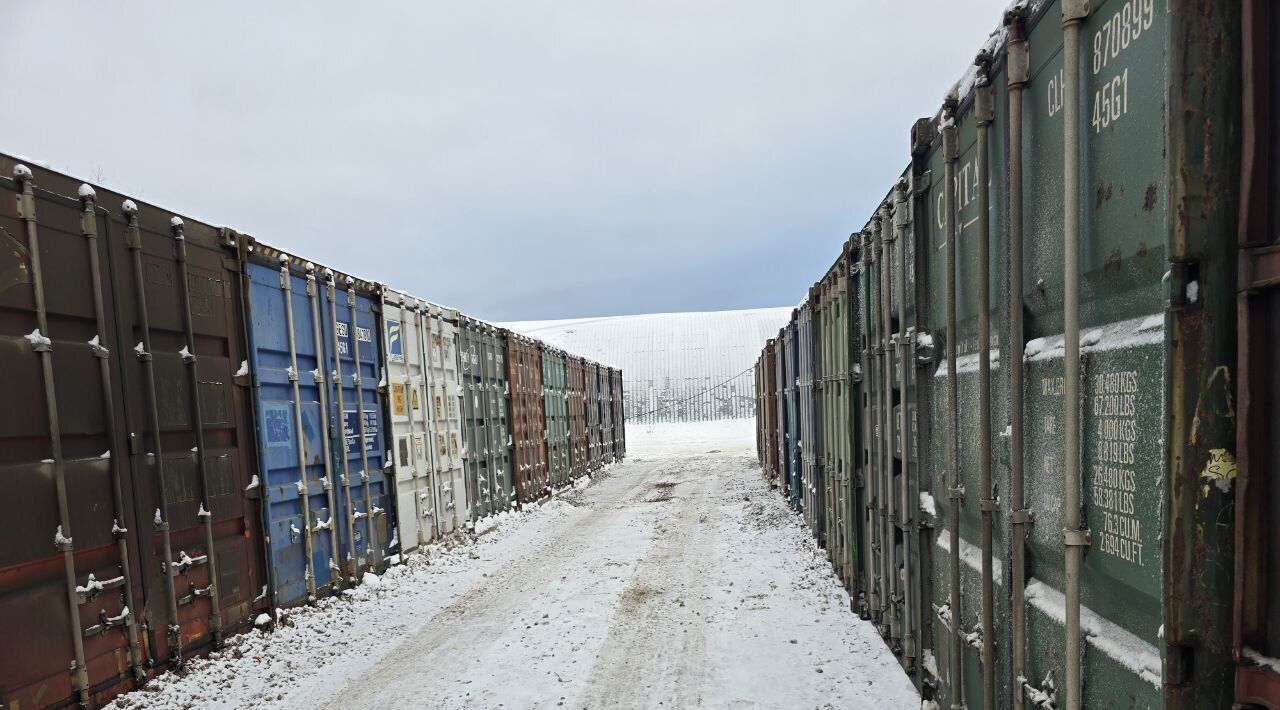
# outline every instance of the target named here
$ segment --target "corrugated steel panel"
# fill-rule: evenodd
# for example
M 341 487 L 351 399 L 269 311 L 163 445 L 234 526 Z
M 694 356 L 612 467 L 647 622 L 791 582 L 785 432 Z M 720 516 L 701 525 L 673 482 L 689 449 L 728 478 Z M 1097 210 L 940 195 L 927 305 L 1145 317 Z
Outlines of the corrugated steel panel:
M 467 483 L 470 496 L 472 523 L 488 516 L 514 508 L 517 504 L 512 475 L 510 434 L 507 404 L 509 393 L 506 362 L 506 344 L 497 327 L 462 315 L 459 325 L 459 371 L 463 392 L 463 422 Z
M 784 402 L 781 406 L 786 421 L 784 430 L 786 443 L 785 464 L 787 475 L 785 486 L 786 495 L 793 508 L 800 509 L 801 496 L 799 442 L 797 348 L 795 324 L 795 310 L 792 319 L 783 330 L 779 338 L 782 342 L 783 366 L 783 390 Z
M 461 407 L 456 358 L 456 328 L 440 307 L 401 292 L 383 291 L 383 347 L 386 354 L 386 387 L 391 430 L 391 450 L 396 486 L 398 540 L 406 552 L 464 526 L 468 516 L 462 463 Z
M 560 489 L 571 482 L 571 455 L 568 374 L 564 352 L 542 343 L 544 402 L 547 427 L 547 443 L 548 477 L 552 489 Z
M 240 238 L 251 352 L 248 365 L 254 381 L 260 463 L 275 603 L 293 605 L 357 582 L 362 570 L 380 570 L 398 549 L 390 531 L 391 502 L 384 417 L 377 384 L 384 373 L 378 289 L 372 284 L 341 275 L 244 237 Z
M 1280 536 L 1274 522 L 1280 518 L 1280 436 L 1280 373 L 1274 365 L 1280 342 L 1280 203 L 1273 198 L 1280 183 L 1280 163 L 1274 151 L 1280 143 L 1280 127 L 1273 109 L 1280 96 L 1280 85 L 1275 38 L 1280 30 L 1280 13 L 1266 0 L 1244 2 L 1241 23 L 1245 35 L 1243 64 L 1244 158 L 1238 246 L 1240 253 L 1237 289 L 1239 301 L 1237 439 L 1236 527 L 1236 566 L 1234 642 L 1237 663 L 1235 701 L 1280 709 L 1280 668 L 1255 662 L 1261 658 L 1280 658 Z
M 600 439 L 601 443 L 600 452 L 600 461 L 603 466 L 614 462 L 613 419 L 612 378 L 612 369 L 601 364 L 598 371 L 599 379 Z
M 598 363 L 584 359 L 583 365 L 586 390 L 585 403 L 586 413 L 588 470 L 593 471 L 599 468 L 601 459 L 600 397 L 599 385 L 600 381 L 599 373 L 600 367 Z
M 0 508 L 9 535 L 0 553 L 0 622 L 10 642 L 0 645 L 0 702 L 31 707 L 77 701 L 101 703 L 149 672 L 243 627 L 266 601 L 257 509 L 244 492 L 254 472 L 248 401 L 235 374 L 245 351 L 234 262 L 216 229 L 102 189 L 92 190 L 69 177 L 38 168 L 16 170 L 18 161 L 0 154 L 0 187 L 9 198 L 0 201 L 0 275 L 0 350 L 7 393 L 15 401 L 46 404 L 0 412 L 0 466 L 10 494 Z
M 790 316 L 790 308 L 698 313 L 680 313 L 508 323 L 504 326 L 623 371 L 625 396 L 624 416 L 630 422 L 689 421 L 754 417 L 755 407 L 753 380 L 750 370 L 761 347 Z
M 610 396 L 612 407 L 612 418 L 613 432 L 612 436 L 615 460 L 622 460 L 626 455 L 625 436 L 625 398 L 622 371 L 610 368 Z
M 512 441 L 512 460 L 517 498 L 521 505 L 532 503 L 548 495 L 551 489 L 548 473 L 548 457 L 546 415 L 543 382 L 543 368 L 539 342 L 524 336 L 504 330 L 502 334 L 507 344 L 507 372 L 509 383 L 510 422 Z
M 583 359 L 575 355 L 566 355 L 566 362 L 568 378 L 571 478 L 575 479 L 587 473 L 591 468 L 589 455 L 590 443 L 587 414 L 586 368 Z
M 1275 705 L 1277 681 L 1256 646 L 1247 655 L 1240 635 L 1273 650 L 1260 591 L 1269 562 L 1257 529 L 1266 489 L 1229 492 L 1238 472 L 1230 446 L 1266 460 L 1265 428 L 1235 436 L 1237 418 L 1259 427 L 1253 396 L 1267 391 L 1265 376 L 1242 395 L 1229 366 L 1239 345 L 1241 378 L 1257 377 L 1268 314 L 1265 291 L 1280 279 L 1232 277 L 1274 271 L 1265 213 L 1261 143 L 1248 144 L 1245 205 L 1241 210 L 1242 255 L 1224 238 L 1236 220 L 1239 28 L 1275 28 L 1264 7 L 1190 0 L 1169 3 L 1060 0 L 1012 8 L 1006 16 L 1014 41 L 997 32 L 938 117 L 916 122 L 911 165 L 840 259 L 861 250 L 851 278 L 853 322 L 840 323 L 831 273 L 811 291 L 798 319 L 802 476 L 839 504 L 814 513 L 806 480 L 806 522 L 831 548 L 863 604 L 931 704 L 959 707 L 1036 705 L 1216 708 L 1238 701 Z M 1234 538 L 1254 545 L 1235 565 L 1251 586 L 1238 586 L 1235 648 L 1228 643 L 1232 515 L 1253 515 Z M 863 493 L 836 491 L 848 440 L 858 453 Z M 849 418 L 831 390 L 846 360 L 858 399 Z M 806 414 L 806 351 L 816 367 L 817 413 Z M 1255 108 L 1244 135 L 1251 141 L 1270 108 Z M 846 543 L 862 554 L 863 572 L 839 553 Z M 1246 42 L 1246 72 L 1267 54 Z M 861 527 L 839 520 L 850 508 L 863 510 Z M 1272 107 L 1255 86 L 1245 105 Z M 817 448 L 819 468 L 811 473 L 809 456 Z

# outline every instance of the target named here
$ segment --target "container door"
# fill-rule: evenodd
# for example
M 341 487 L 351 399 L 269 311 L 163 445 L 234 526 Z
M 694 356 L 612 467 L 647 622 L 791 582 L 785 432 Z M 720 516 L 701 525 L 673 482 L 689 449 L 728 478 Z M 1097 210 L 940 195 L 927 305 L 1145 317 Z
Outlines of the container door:
M 1275 72 L 1274 34 L 1280 27 L 1280 14 L 1267 2 L 1244 2 L 1244 152 L 1239 240 L 1238 343 L 1239 372 L 1237 416 L 1236 551 L 1235 648 L 1239 665 L 1236 675 L 1236 702 L 1280 709 L 1280 624 L 1280 527 L 1274 523 L 1280 516 L 1280 376 L 1275 367 L 1280 338 L 1280 160 L 1276 159 L 1280 138 L 1276 131 L 1277 103 L 1280 98 L 1280 72 Z
M 347 573 L 355 578 L 360 570 L 375 571 L 383 568 L 390 553 L 389 518 L 387 512 L 392 506 L 384 465 L 392 463 L 386 457 L 384 418 L 377 385 L 383 372 L 379 316 L 373 300 L 348 280 L 336 293 L 328 325 L 332 332 L 335 351 L 329 354 L 328 363 L 333 393 L 329 401 L 332 420 L 340 426 L 341 436 L 337 437 L 338 427 L 334 427 L 333 452 L 344 516 L 340 520 Z
M 448 533 L 465 526 L 471 515 L 469 498 L 474 490 L 468 487 L 464 468 L 463 425 L 463 388 L 460 383 L 457 314 L 432 305 L 428 325 L 428 358 L 430 372 L 428 387 L 436 472 L 441 533 Z
M 429 412 L 424 363 L 427 344 L 424 332 L 422 307 L 417 301 L 403 294 L 391 292 L 384 294 L 382 343 L 386 358 L 386 386 L 397 519 L 395 539 L 403 551 L 411 551 L 434 539 L 440 534 L 433 459 L 429 438 Z
M 185 225 L 172 214 L 152 207 L 131 204 L 112 221 L 111 262 L 117 325 L 116 353 L 120 356 L 133 488 L 139 533 L 147 536 L 147 552 L 142 565 L 152 652 L 160 659 L 171 659 L 203 647 L 251 621 L 254 609 L 266 602 L 260 511 L 246 495 L 257 472 L 252 435 L 250 395 L 235 376 L 249 356 L 243 325 L 242 297 L 235 258 L 221 247 L 219 233 L 194 221 Z
M 76 195 L 77 184 L 37 169 L 31 181 L 33 209 L 19 212 L 22 186 L 12 180 L 16 162 L 0 154 L 0 383 L 7 401 L 29 404 L 0 408 L 0 477 L 7 490 L 0 503 L 6 543 L 0 546 L 0 623 L 6 641 L 0 644 L 0 706 L 27 707 L 77 701 L 76 690 L 94 688 L 89 700 L 96 705 L 132 688 L 145 671 L 148 650 L 138 639 L 144 578 L 140 534 L 134 509 L 118 355 L 108 352 L 118 340 L 108 274 L 107 219 L 90 201 L 86 221 L 80 221 L 81 202 L 57 195 Z M 73 558 L 70 578 L 64 568 L 64 555 L 55 546 L 61 519 L 56 488 L 56 467 L 60 463 L 66 485 L 66 508 L 70 526 L 61 528 Z M 83 646 L 84 675 L 67 672 L 77 638 Z M 39 273 L 46 309 L 44 327 L 40 323 L 34 286 Z M 55 394 L 58 429 L 50 427 L 45 389 Z M 51 354 L 51 378 L 46 380 L 41 359 Z M 69 603 L 68 588 L 85 590 Z M 33 244 L 38 245 L 41 264 L 35 268 Z M 107 205 L 120 201 L 103 194 Z
M 330 500 L 327 417 L 323 402 L 327 377 L 323 370 L 324 341 L 319 325 L 323 296 L 313 274 L 299 274 L 286 263 L 283 268 L 246 262 L 248 331 L 251 346 L 248 369 L 252 372 L 258 439 L 259 467 L 269 545 L 268 550 L 275 604 L 286 606 L 298 604 L 332 589 L 335 580 L 330 565 L 342 555 L 335 555 L 336 527 Z
M 490 449 L 492 445 L 488 424 L 487 408 L 489 403 L 482 364 L 485 358 L 486 351 L 474 324 L 465 320 L 460 327 L 460 341 L 459 362 L 461 382 L 464 394 L 464 420 L 467 480 L 472 496 L 472 522 L 491 515 L 495 512 L 495 501 L 498 495 L 491 469 L 492 461 Z

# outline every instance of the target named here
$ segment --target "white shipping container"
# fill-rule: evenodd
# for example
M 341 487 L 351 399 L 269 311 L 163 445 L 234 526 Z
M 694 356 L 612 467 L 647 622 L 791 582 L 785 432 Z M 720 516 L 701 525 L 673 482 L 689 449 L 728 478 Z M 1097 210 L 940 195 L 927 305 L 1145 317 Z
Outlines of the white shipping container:
M 407 552 L 458 529 L 466 521 L 468 506 L 463 473 L 460 392 L 457 364 L 456 312 L 393 290 L 383 290 L 384 348 L 387 369 L 384 379 L 390 419 L 392 459 L 395 476 L 399 534 L 402 549 Z

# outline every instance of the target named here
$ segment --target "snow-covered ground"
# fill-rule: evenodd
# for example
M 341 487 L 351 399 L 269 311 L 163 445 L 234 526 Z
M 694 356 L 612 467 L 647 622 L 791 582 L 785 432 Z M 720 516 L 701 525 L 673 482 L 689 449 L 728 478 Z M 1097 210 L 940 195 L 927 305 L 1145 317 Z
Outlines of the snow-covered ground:
M 484 537 L 434 547 L 339 598 L 323 600 L 312 608 L 290 610 L 274 631 L 256 631 L 231 639 L 227 648 L 118 701 L 119 707 L 176 708 L 420 707 L 443 708 L 918 708 L 918 696 L 872 627 L 849 612 L 849 600 L 824 557 L 780 498 L 764 485 L 752 453 L 754 424 L 657 425 L 628 432 L 629 459 L 531 512 L 506 516 Z

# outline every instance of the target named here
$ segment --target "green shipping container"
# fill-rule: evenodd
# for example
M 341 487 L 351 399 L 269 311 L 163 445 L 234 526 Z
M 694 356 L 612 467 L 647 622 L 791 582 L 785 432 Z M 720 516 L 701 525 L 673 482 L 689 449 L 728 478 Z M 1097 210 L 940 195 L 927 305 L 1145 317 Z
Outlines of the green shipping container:
M 487 323 L 463 316 L 460 320 L 458 335 L 459 374 L 463 392 L 463 421 L 468 489 L 471 493 L 472 522 L 514 508 L 516 503 L 511 456 L 512 443 L 509 426 L 507 405 L 509 393 L 506 362 L 506 345 L 497 328 Z
M 542 354 L 544 395 L 547 430 L 547 442 L 550 483 L 553 489 L 561 488 L 571 483 L 570 468 L 569 420 L 568 405 L 568 379 L 564 352 L 543 344 Z
M 1234 567 L 1257 572 L 1259 557 L 1234 560 L 1236 384 L 1236 227 L 1240 176 L 1241 8 L 1205 0 L 1063 0 L 1014 7 L 936 116 L 915 123 L 910 167 L 837 262 L 852 261 L 845 298 L 829 273 L 807 299 L 812 303 L 821 513 L 806 518 L 833 554 L 833 563 L 929 700 L 941 707 L 1223 708 L 1261 696 L 1232 688 L 1243 647 L 1232 639 Z M 1256 603 L 1241 632 L 1268 648 L 1267 604 Z M 1239 593 L 1246 609 L 1267 585 L 1256 581 Z M 1257 22 L 1271 28 L 1270 8 L 1246 2 Z M 850 491 L 840 489 L 845 462 L 856 471 Z M 1253 72 L 1270 56 L 1258 49 Z

